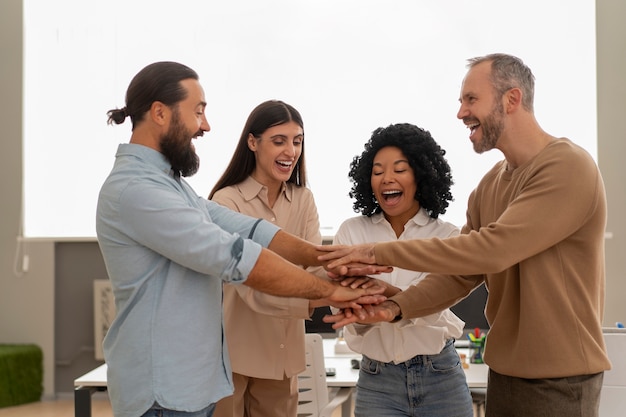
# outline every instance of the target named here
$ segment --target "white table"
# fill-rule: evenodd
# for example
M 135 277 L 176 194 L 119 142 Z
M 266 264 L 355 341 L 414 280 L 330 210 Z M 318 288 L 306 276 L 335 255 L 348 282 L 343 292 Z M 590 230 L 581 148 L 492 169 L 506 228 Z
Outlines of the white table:
M 336 338 L 323 339 L 325 366 L 335 368 L 336 376 L 326 376 L 327 386 L 333 388 L 344 387 L 355 388 L 360 370 L 352 368 L 351 359 L 361 360 L 361 355 L 355 352 L 349 351 L 345 353 L 335 353 Z M 93 392 L 107 390 L 107 365 L 104 364 L 74 380 L 75 417 L 91 417 L 91 396 Z M 487 384 L 488 366 L 483 364 L 469 364 L 469 368 L 464 368 L 469 388 L 486 388 Z M 458 348 L 459 352 L 464 352 L 463 348 Z
M 91 417 L 91 397 L 94 392 L 99 391 L 105 391 L 107 388 L 107 365 L 104 364 L 74 380 L 74 401 L 75 417 Z
M 105 391 L 107 388 L 107 365 L 103 364 L 74 380 L 75 417 L 91 417 L 91 395 L 97 391 Z M 359 372 L 351 367 L 351 359 L 360 359 L 361 355 L 353 352 L 346 354 L 334 354 L 334 347 L 335 339 L 324 339 L 324 345 L 325 366 L 336 368 L 336 376 L 327 376 L 327 387 L 334 388 L 346 387 L 355 388 Z
M 327 376 L 326 380 L 329 387 L 355 387 L 358 379 L 359 373 L 359 369 L 352 369 L 351 362 L 352 359 L 356 359 L 360 361 L 361 355 L 355 352 L 341 353 L 336 353 L 335 348 L 336 338 L 332 338 L 330 339 L 323 339 L 324 358 L 325 366 L 328 368 L 335 368 L 336 374 L 335 376 Z

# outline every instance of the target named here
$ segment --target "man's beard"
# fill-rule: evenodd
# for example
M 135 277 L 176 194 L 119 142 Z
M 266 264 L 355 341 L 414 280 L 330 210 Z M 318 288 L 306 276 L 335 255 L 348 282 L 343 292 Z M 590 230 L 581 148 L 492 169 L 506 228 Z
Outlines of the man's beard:
M 191 144 L 191 138 L 195 136 L 202 136 L 201 132 L 197 132 L 195 135 L 189 132 L 181 122 L 178 111 L 175 111 L 173 114 L 170 127 L 167 133 L 161 137 L 160 142 L 161 151 L 171 164 L 173 170 L 180 173 L 184 177 L 192 176 L 199 170 L 199 158 Z
M 496 147 L 497 142 L 501 135 L 504 128 L 504 110 L 501 103 L 497 103 L 494 107 L 492 111 L 481 124 L 483 137 L 479 142 L 474 143 L 474 150 L 479 154 L 492 149 Z

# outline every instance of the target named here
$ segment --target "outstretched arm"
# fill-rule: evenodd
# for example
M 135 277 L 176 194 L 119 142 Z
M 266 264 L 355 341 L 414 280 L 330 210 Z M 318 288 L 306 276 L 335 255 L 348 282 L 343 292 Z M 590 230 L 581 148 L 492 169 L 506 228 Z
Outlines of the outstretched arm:
M 255 265 L 244 283 L 257 290 L 279 296 L 298 297 L 310 299 L 316 299 L 325 298 L 335 303 L 348 302 L 352 308 L 359 310 L 362 304 L 379 303 L 385 297 L 379 296 L 385 291 L 384 287 L 379 286 L 352 288 L 343 286 L 328 280 L 320 278 L 285 260 L 275 253 L 263 248 Z
M 345 276 L 350 275 L 362 276 L 386 272 L 390 272 L 392 268 L 386 266 L 370 265 L 361 265 L 358 269 L 341 266 L 350 261 L 341 263 L 333 262 L 334 266 L 327 263 L 334 258 L 328 252 L 334 248 L 352 248 L 352 247 L 321 245 L 314 245 L 309 242 L 281 230 L 275 235 L 268 248 L 291 262 L 295 264 L 307 266 L 323 266 L 329 271 L 337 275 Z M 374 262 L 363 262 L 363 264 L 367 263 L 371 264 Z

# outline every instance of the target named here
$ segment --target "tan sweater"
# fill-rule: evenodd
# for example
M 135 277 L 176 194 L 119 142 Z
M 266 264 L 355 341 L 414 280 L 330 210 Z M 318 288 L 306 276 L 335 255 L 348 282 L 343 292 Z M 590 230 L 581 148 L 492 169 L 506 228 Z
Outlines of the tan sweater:
M 604 236 L 606 221 L 606 198 L 602 179 L 596 164 L 586 151 L 566 139 L 559 139 L 552 142 L 532 160 L 512 171 L 507 171 L 506 161 L 499 162 L 484 177 L 469 198 L 466 224 L 460 236 L 452 238 L 389 242 L 375 245 L 377 263 L 432 272 L 424 281 L 391 298 L 401 306 L 403 317 L 418 317 L 432 313 L 454 304 L 484 280 L 489 291 L 485 314 L 491 327 L 488 334 L 484 355 L 485 362 L 497 373 L 526 378 L 549 378 L 598 373 L 611 367 L 605 349 L 601 326 L 604 304 L 605 279 L 604 270 Z

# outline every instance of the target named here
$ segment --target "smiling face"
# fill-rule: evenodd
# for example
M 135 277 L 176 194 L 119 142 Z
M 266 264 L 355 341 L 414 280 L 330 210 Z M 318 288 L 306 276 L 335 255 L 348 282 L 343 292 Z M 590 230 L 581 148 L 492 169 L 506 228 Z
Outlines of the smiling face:
M 504 130 L 504 111 L 502 102 L 494 95 L 495 90 L 490 79 L 490 62 L 483 62 L 470 69 L 465 77 L 462 87 L 460 101 L 461 105 L 457 116 L 470 130 L 470 139 L 476 152 L 481 153 L 495 148 Z
M 379 150 L 374 158 L 371 176 L 371 186 L 375 197 L 389 222 L 393 224 L 396 223 L 402 226 L 417 213 L 420 207 L 418 202 L 415 198 L 417 187 L 414 172 L 406 157 L 400 149 L 394 146 L 388 146 Z
M 289 179 L 301 155 L 304 136 L 303 129 L 295 122 L 291 121 L 286 123 L 270 127 L 258 137 L 254 137 L 251 133 L 248 139 L 248 147 L 255 155 L 256 166 L 252 174 L 253 178 L 260 183 L 270 188 L 280 187 L 281 184 Z
M 192 143 L 192 139 L 203 136 L 210 128 L 204 113 L 206 105 L 203 90 L 197 80 L 188 79 L 180 82 L 187 91 L 187 97 L 172 107 L 166 133 L 162 134 L 159 141 L 160 151 L 164 154 L 171 164 L 173 169 L 180 172 L 182 176 L 188 177 L 196 173 L 199 167 L 199 159 Z
M 173 170 L 180 172 L 182 176 L 186 177 L 194 175 L 199 170 L 199 158 L 191 141 L 194 132 L 188 130 L 181 120 L 180 111 L 176 108 L 172 114 L 169 127 L 166 133 L 161 136 L 160 141 L 160 145 L 161 151 L 171 164 Z

